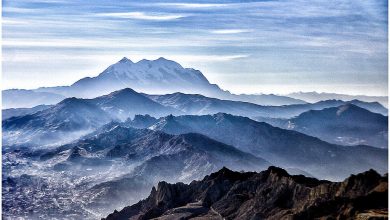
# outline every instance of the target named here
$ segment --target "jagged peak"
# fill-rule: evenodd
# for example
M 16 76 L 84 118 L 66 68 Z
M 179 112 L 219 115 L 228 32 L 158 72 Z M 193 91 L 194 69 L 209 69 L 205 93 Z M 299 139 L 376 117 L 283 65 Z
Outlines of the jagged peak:
M 294 182 L 305 185 L 305 186 L 310 187 L 314 187 L 324 183 L 329 183 L 329 181 L 325 180 L 319 180 L 315 178 L 309 177 L 307 177 L 303 175 L 290 175 L 285 169 L 278 167 L 274 166 L 270 166 L 266 171 L 264 171 L 267 175 L 268 176 L 275 176 L 280 177 L 291 178 Z
M 133 62 L 129 59 L 127 57 L 123 57 L 120 61 L 117 62 L 120 63 L 129 63 L 133 64 Z
M 270 166 L 267 170 L 267 172 L 269 172 L 271 174 L 277 174 L 279 176 L 290 176 L 287 171 L 279 167 L 274 166 Z
M 381 178 L 381 175 L 376 171 L 372 169 L 370 169 L 366 171 L 361 173 L 356 174 L 352 174 L 351 176 L 344 180 L 345 181 L 349 181 L 359 179 L 368 179 L 370 180 L 377 179 Z
M 170 121 L 174 120 L 175 118 L 176 117 L 171 114 L 170 114 L 166 116 L 165 115 L 165 120 Z
M 211 180 L 220 179 L 233 181 L 242 180 L 248 178 L 248 176 L 255 174 L 254 172 L 247 172 L 243 173 L 235 171 L 233 171 L 224 166 L 220 170 L 205 177 L 204 180 Z
M 78 158 L 85 157 L 87 155 L 87 151 L 85 149 L 78 146 L 72 148 L 69 157 L 68 155 L 68 160 L 76 159 Z
M 154 119 L 158 120 L 156 118 L 148 114 L 135 114 L 134 118 L 132 119 L 135 120 L 150 119 Z
M 267 217 L 271 218 L 277 216 L 291 216 L 301 219 L 307 219 L 309 215 L 324 216 L 329 216 L 340 211 L 340 207 L 344 207 L 342 213 L 350 212 L 351 205 L 358 204 L 373 208 L 367 201 L 374 201 L 375 209 L 387 208 L 387 179 L 377 179 L 377 175 L 372 170 L 356 175 L 354 180 L 349 178 L 350 184 L 320 180 L 305 177 L 301 175 L 289 175 L 284 169 L 272 166 L 260 173 L 252 172 L 236 172 L 224 167 L 199 181 L 193 181 L 188 185 L 181 183 L 170 184 L 166 182 L 159 182 L 157 189 L 153 187 L 150 196 L 145 200 L 126 208 L 119 213 L 110 214 L 108 219 L 128 219 L 142 214 L 149 219 L 151 218 L 166 217 L 171 214 L 182 213 L 177 211 L 182 208 L 186 208 L 198 201 L 200 205 L 213 208 L 222 217 L 231 216 L 232 210 L 237 210 L 235 217 L 245 212 L 251 213 L 241 218 L 248 219 L 259 217 L 259 213 L 266 216 L 271 211 L 278 213 Z M 182 209 L 183 212 L 189 212 L 196 217 L 201 215 L 194 213 L 189 209 Z M 324 212 L 321 207 L 332 207 Z M 360 211 L 366 211 L 366 208 L 358 207 Z M 343 198 L 335 203 L 334 198 Z M 313 212 L 313 208 L 321 208 L 317 211 Z M 382 193 L 373 196 L 372 192 Z M 316 187 L 323 184 L 320 188 L 306 189 Z M 351 218 L 357 215 L 352 212 Z M 320 206 L 316 203 L 321 200 Z M 248 207 L 244 204 L 253 204 Z M 355 178 L 361 176 L 361 180 Z M 246 195 L 238 197 L 236 195 Z

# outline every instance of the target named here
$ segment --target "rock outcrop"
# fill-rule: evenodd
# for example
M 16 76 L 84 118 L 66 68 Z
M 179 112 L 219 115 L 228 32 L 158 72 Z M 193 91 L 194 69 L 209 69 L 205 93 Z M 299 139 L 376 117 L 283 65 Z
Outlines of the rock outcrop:
M 270 167 L 261 173 L 249 172 L 235 172 L 226 168 L 207 176 L 202 181 L 194 181 L 188 185 L 181 183 L 171 184 L 164 182 L 160 182 L 157 187 L 153 188 L 148 198 L 109 215 L 105 220 L 124 219 L 240 219 L 372 219 L 387 219 L 388 195 L 388 184 L 387 175 L 382 176 L 373 170 L 351 176 L 342 182 L 332 182 L 310 178 L 300 175 L 290 175 L 283 169 L 275 167 Z

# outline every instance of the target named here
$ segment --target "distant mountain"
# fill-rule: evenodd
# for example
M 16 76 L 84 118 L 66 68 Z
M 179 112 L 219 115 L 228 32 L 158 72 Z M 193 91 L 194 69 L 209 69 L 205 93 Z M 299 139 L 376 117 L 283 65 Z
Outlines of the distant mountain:
M 256 116 L 266 114 L 270 111 L 268 106 L 263 106 L 247 102 L 224 100 L 213 98 L 207 97 L 202 95 L 196 94 L 172 93 L 174 94 L 158 95 L 150 95 L 144 94 L 149 98 L 165 106 L 168 106 L 180 110 L 186 114 L 199 115 L 210 114 L 214 114 L 219 112 L 223 112 L 238 115 L 252 116 Z
M 183 173 L 170 173 L 181 180 L 190 181 L 195 178 L 201 177 L 217 167 L 227 166 L 236 169 L 252 170 L 269 165 L 270 163 L 260 158 L 241 151 L 232 146 L 227 145 L 200 134 L 192 133 L 176 135 L 167 134 L 160 131 L 154 131 L 146 129 L 138 129 L 130 127 L 125 127 L 120 124 L 113 123 L 109 126 L 106 126 L 106 129 L 97 134 L 86 136 L 79 141 L 56 148 L 42 155 L 41 159 L 46 160 L 57 156 L 67 154 L 66 161 L 75 162 L 75 159 L 90 157 L 86 155 L 96 155 L 95 160 L 100 160 L 120 158 L 124 158 L 129 161 L 138 162 L 146 162 L 140 165 L 142 168 L 136 169 L 137 174 L 148 175 L 150 177 L 157 178 L 158 173 L 145 172 L 147 168 L 147 164 L 153 162 L 162 155 L 167 155 L 172 156 L 179 153 L 185 158 L 195 156 L 200 160 L 208 160 L 202 165 L 197 161 L 193 161 L 198 167 L 197 171 L 190 169 L 191 164 L 179 168 L 187 171 Z M 205 170 L 201 172 L 199 166 L 206 165 Z M 183 163 L 184 160 L 177 158 L 179 163 Z M 189 176 L 187 172 L 195 172 Z M 75 165 L 80 165 L 80 160 Z M 158 172 L 158 170 L 152 172 Z
M 16 102 L 12 106 L 8 105 L 3 105 L 8 107 L 30 107 L 41 104 L 56 104 L 51 99 L 45 98 L 31 97 L 30 93 L 40 92 L 40 94 L 44 94 L 61 97 L 58 101 L 62 100 L 65 97 L 93 98 L 126 88 L 132 88 L 137 91 L 152 94 L 162 94 L 178 92 L 202 94 L 212 97 L 242 101 L 247 101 L 264 105 L 275 105 L 298 104 L 306 103 L 304 101 L 284 96 L 270 95 L 236 95 L 221 89 L 216 84 L 211 84 L 203 74 L 198 70 L 190 68 L 184 68 L 179 64 L 173 61 L 162 58 L 155 60 L 142 60 L 135 63 L 125 57 L 106 69 L 96 77 L 88 77 L 81 79 L 70 86 L 50 87 L 45 87 L 33 90 L 4 90 L 2 99 Z M 23 102 L 18 102 L 18 100 L 28 100 L 27 105 Z M 35 104 L 31 106 L 30 102 Z
M 111 115 L 112 118 L 115 118 L 123 121 L 130 117 L 133 117 L 137 114 L 147 114 L 155 116 L 164 116 L 170 114 L 181 114 L 181 112 L 173 108 L 163 106 L 160 104 L 151 100 L 143 95 L 140 94 L 129 88 L 128 88 L 113 92 L 108 95 L 101 96 L 88 101 L 93 103 Z
M 362 108 L 364 108 L 372 112 L 377 113 L 384 115 L 388 115 L 388 109 L 384 107 L 380 104 L 376 102 L 364 102 L 357 100 L 348 101 L 334 100 L 327 100 L 321 101 L 315 103 L 303 104 L 299 105 L 277 106 L 269 109 L 275 112 L 271 112 L 264 117 L 283 118 L 289 118 L 297 116 L 302 113 L 311 110 L 321 110 L 325 108 L 336 107 L 346 104 L 353 104 Z
M 29 114 L 33 114 L 39 111 L 41 111 L 49 108 L 53 106 L 51 105 L 40 105 L 30 108 L 15 108 L 3 109 L 2 112 L 2 120 L 4 120 L 12 117 L 21 116 Z
M 295 93 L 291 93 L 286 96 L 290 97 L 303 100 L 311 103 L 320 101 L 325 100 L 333 99 L 347 101 L 355 100 L 359 100 L 367 102 L 378 102 L 382 105 L 386 107 L 388 106 L 388 97 L 386 96 L 375 96 L 355 95 L 351 95 L 332 93 L 327 93 L 307 92 L 299 92 Z
M 224 168 L 205 177 L 200 181 L 194 181 L 187 185 L 182 183 L 170 184 L 166 182 L 159 182 L 157 188 L 153 187 L 148 198 L 125 208 L 120 211 L 115 211 L 104 220 L 146 219 L 283 219 L 386 219 L 388 214 L 388 183 L 387 176 L 382 176 L 373 170 L 351 176 L 342 182 L 328 182 L 302 176 L 291 176 L 285 170 L 270 166 L 267 170 L 259 173 L 251 172 L 240 173 Z
M 373 113 L 363 108 L 361 108 L 352 104 L 347 104 L 337 107 L 328 108 L 321 110 L 311 110 L 303 113 L 296 117 L 289 119 L 277 119 L 257 118 L 258 121 L 263 121 L 282 128 L 294 130 L 313 136 L 332 143 L 347 145 L 355 145 L 364 144 L 383 148 L 387 148 L 388 144 L 388 117 L 375 113 Z
M 37 112 L 33 114 L 5 119 L 2 124 L 3 134 L 3 145 L 13 145 L 31 143 L 35 145 L 48 144 L 58 144 L 58 142 L 64 143 L 77 138 L 92 131 L 98 127 L 110 121 L 109 115 L 95 105 L 86 100 L 74 98 L 69 98 L 48 109 Z
M 354 99 L 356 100 L 347 101 L 346 103 L 355 105 L 362 108 L 366 109 L 372 112 L 381 114 L 387 116 L 388 114 L 388 109 L 386 108 L 381 104 L 377 102 L 366 102 L 358 100 Z
M 194 116 L 187 115 L 174 117 L 170 116 L 158 119 L 160 120 L 148 128 L 162 131 L 172 134 L 180 134 L 193 132 L 206 135 L 216 140 L 236 147 L 241 150 L 263 158 L 278 166 L 296 168 L 322 178 L 331 179 L 337 179 L 344 178 L 350 174 L 373 168 L 377 169 L 381 172 L 386 172 L 387 168 L 387 151 L 385 150 L 367 146 L 359 146 L 347 147 L 328 143 L 316 138 L 294 131 L 277 128 L 265 123 L 255 121 L 248 118 L 219 113 L 214 115 Z
M 47 92 L 41 92 L 32 90 L 16 89 L 12 89 L 8 90 L 2 90 L 2 109 L 15 108 L 29 108 L 44 104 L 47 105 L 55 104 L 61 101 L 67 97 L 59 94 Z
M 342 101 L 332 100 L 324 101 L 312 104 L 303 104 L 284 106 L 262 106 L 250 103 L 216 99 L 198 95 L 190 95 L 181 93 L 177 93 L 165 95 L 150 95 L 138 93 L 131 89 L 127 88 L 109 94 L 92 99 L 84 99 L 70 98 L 65 100 L 59 104 L 47 109 L 37 112 L 33 109 L 20 111 L 29 114 L 33 113 L 34 117 L 27 115 L 23 115 L 13 118 L 8 118 L 3 125 L 4 131 L 3 139 L 5 144 L 14 144 L 27 143 L 37 141 L 36 144 L 56 144 L 55 139 L 61 139 L 56 134 L 61 134 L 70 133 L 68 141 L 92 131 L 98 127 L 110 121 L 123 121 L 138 114 L 147 114 L 156 117 L 161 117 L 171 114 L 175 115 L 190 114 L 214 114 L 218 112 L 225 112 L 237 115 L 248 116 L 253 118 L 266 117 L 291 118 L 300 114 L 308 110 L 339 106 L 336 104 L 346 104 Z M 67 119 L 68 115 L 57 112 L 68 105 L 74 105 L 78 106 L 67 109 L 67 113 L 78 114 L 78 118 L 83 118 L 82 110 L 77 110 L 78 107 L 83 108 L 88 106 L 90 112 L 85 116 L 90 117 L 99 118 L 102 113 L 102 119 L 98 120 L 80 119 L 84 124 L 80 127 L 69 125 L 73 119 Z M 374 103 L 366 103 L 358 101 L 350 101 L 373 111 L 378 111 L 383 112 L 388 109 L 381 108 Z M 47 130 L 40 127 L 45 120 L 47 125 Z M 86 105 L 78 105 L 74 102 L 83 103 Z M 68 130 L 64 131 L 61 127 L 67 127 Z M 50 135 L 49 139 L 45 139 L 45 135 Z M 60 108 L 55 108 L 55 106 L 63 106 Z M 91 112 L 96 112 L 93 117 Z M 59 120 L 54 119 L 59 116 Z M 139 121 L 145 123 L 143 119 Z M 140 127 L 144 127 L 141 123 Z
M 73 140 L 93 131 L 99 127 L 113 120 L 118 121 L 122 121 L 137 114 L 149 114 L 158 117 L 164 116 L 170 114 L 181 114 L 178 110 L 163 106 L 130 89 L 124 89 L 104 96 L 98 97 L 94 99 L 87 99 L 69 98 L 52 107 L 32 114 L 10 118 L 3 121 L 3 143 L 6 145 L 24 144 L 45 145 L 59 144 L 58 141 L 62 143 Z
M 299 104 L 283 106 L 264 106 L 246 102 L 225 100 L 207 97 L 195 94 L 172 93 L 174 94 L 158 95 L 145 95 L 151 99 L 165 106 L 174 108 L 186 114 L 200 115 L 207 114 L 214 114 L 221 112 L 237 115 L 251 117 L 263 117 L 286 118 L 294 117 L 308 110 L 320 110 L 326 108 L 339 106 L 344 104 L 351 103 L 376 113 L 387 115 L 388 110 L 378 103 L 376 102 L 369 103 L 356 100 L 346 102 L 338 100 L 328 100 L 315 103 Z
M 165 93 L 179 91 L 183 91 L 187 92 L 191 91 L 198 92 L 203 91 L 208 92 L 220 89 L 215 85 L 211 85 L 200 71 L 189 68 L 184 68 L 179 64 L 173 61 L 162 58 L 155 60 L 142 60 L 136 63 L 125 57 L 111 66 L 95 77 L 89 77 L 81 79 L 69 87 L 54 88 L 41 88 L 37 91 L 45 91 L 59 93 L 68 96 L 95 97 L 98 95 L 103 95 L 118 90 L 129 87 L 139 91 L 150 93 Z
M 128 169 L 128 173 L 115 179 L 97 184 L 83 192 L 84 203 L 91 211 L 104 213 L 131 201 L 135 202 L 147 195 L 147 191 L 159 181 L 183 181 L 188 183 L 194 179 L 198 179 L 225 166 L 235 170 L 254 170 L 263 169 L 271 164 L 260 158 L 241 151 L 233 147 L 214 140 L 202 135 L 193 133 L 178 135 L 170 135 L 162 132 L 143 129 L 138 129 L 112 124 L 110 128 L 96 135 L 92 135 L 88 137 L 71 144 L 65 145 L 41 155 L 41 160 L 53 163 L 53 168 L 64 172 L 71 171 L 85 172 L 86 169 L 101 169 L 105 166 L 109 168 L 119 162 L 122 163 L 122 169 Z M 135 164 L 135 168 L 129 168 Z
M 270 94 L 231 94 L 229 91 L 228 94 L 219 95 L 215 95 L 211 94 L 210 96 L 213 97 L 230 100 L 239 101 L 249 102 L 261 105 L 270 106 L 279 106 L 286 105 L 299 104 L 303 104 L 308 103 L 302 100 L 280 95 Z M 199 93 L 202 94 L 204 93 Z

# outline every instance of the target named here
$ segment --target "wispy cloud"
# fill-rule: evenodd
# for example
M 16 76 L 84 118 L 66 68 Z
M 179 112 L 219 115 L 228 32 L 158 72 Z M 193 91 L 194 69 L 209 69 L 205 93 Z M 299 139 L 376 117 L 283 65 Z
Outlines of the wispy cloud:
M 2 10 L 3 12 L 14 13 L 32 13 L 37 12 L 42 10 L 40 8 L 40 10 L 29 8 L 19 7 L 15 7 L 5 6 L 7 7 L 3 7 Z
M 187 17 L 189 16 L 184 14 L 164 13 L 155 13 L 135 12 L 114 12 L 112 13 L 101 13 L 96 15 L 99 16 L 117 18 L 132 19 L 143 20 L 162 21 L 176 20 L 182 18 Z
M 293 79 L 301 73 L 310 76 L 310 81 L 319 87 L 328 79 L 332 79 L 331 83 L 346 84 L 348 79 L 352 78 L 373 83 L 373 75 L 383 78 L 387 78 L 387 36 L 388 10 L 386 1 L 370 0 L 361 1 L 351 0 L 335 0 L 332 5 L 326 0 L 309 1 L 305 0 L 269 0 L 265 1 L 207 0 L 188 0 L 114 1 L 104 0 L 91 4 L 87 1 L 79 0 L 3 0 L 3 57 L 9 57 L 3 63 L 6 68 L 3 72 L 4 77 L 17 83 L 19 76 L 35 68 L 34 76 L 49 85 L 50 79 L 45 72 L 46 63 L 51 63 L 53 69 L 63 69 L 63 74 L 77 72 L 77 68 L 87 68 L 94 71 L 93 66 L 98 64 L 100 69 L 116 60 L 105 56 L 116 57 L 155 58 L 163 56 L 201 70 L 214 82 L 227 89 L 234 88 L 241 89 L 249 83 L 255 91 L 259 86 L 270 82 L 257 80 L 275 79 L 281 81 L 278 76 L 271 74 L 265 76 L 261 73 L 289 72 L 295 71 L 294 77 L 288 78 L 285 83 L 300 84 Z M 22 53 L 29 53 L 24 58 L 30 66 L 20 64 L 16 61 L 9 64 L 11 58 L 20 58 Z M 58 58 L 79 63 L 70 67 L 69 62 L 64 61 L 54 62 Z M 231 79 L 227 80 L 217 73 L 230 74 Z M 387 80 L 382 80 L 378 87 L 386 88 Z M 72 59 L 72 57 L 90 57 L 87 59 Z M 86 75 L 92 72 L 84 69 Z M 58 55 L 52 59 L 52 54 Z
M 25 25 L 29 24 L 29 22 L 25 20 L 14 19 L 10 19 L 4 18 L 2 20 L 2 24 L 5 25 Z
M 252 30 L 246 29 L 220 29 L 218 30 L 214 30 L 210 31 L 211 33 L 218 34 L 234 34 L 245 33 L 252 32 Z
M 204 9 L 221 8 L 226 7 L 230 5 L 231 4 L 215 3 L 157 3 L 154 5 L 160 6 L 164 6 L 180 8 L 187 9 Z
M 248 54 L 235 54 L 229 55 L 231 54 L 227 54 L 225 55 L 168 55 L 169 58 L 176 60 L 180 60 L 183 62 L 192 62 L 190 63 L 197 62 L 223 62 L 247 58 L 251 56 Z
M 71 2 L 68 0 L 18 0 L 18 2 L 34 3 L 59 3 L 63 4 L 63 3 L 65 4 Z

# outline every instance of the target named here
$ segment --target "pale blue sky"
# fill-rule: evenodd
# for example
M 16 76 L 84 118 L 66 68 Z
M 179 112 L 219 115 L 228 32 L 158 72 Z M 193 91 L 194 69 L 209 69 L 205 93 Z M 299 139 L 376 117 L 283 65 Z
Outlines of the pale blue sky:
M 387 94 L 387 0 L 333 0 L 227 1 L 176 1 L 139 1 L 33 0 L 3 0 L 3 88 L 34 88 L 42 86 L 68 85 L 85 76 L 95 76 L 108 66 L 125 56 L 135 61 L 145 58 L 152 59 L 162 56 L 176 61 L 187 67 L 191 67 L 201 70 L 210 81 L 236 93 L 274 93 L 281 94 L 298 91 L 336 92 L 354 94 L 383 95 Z

